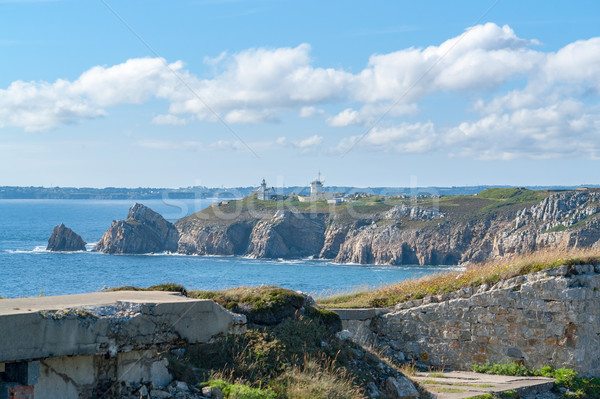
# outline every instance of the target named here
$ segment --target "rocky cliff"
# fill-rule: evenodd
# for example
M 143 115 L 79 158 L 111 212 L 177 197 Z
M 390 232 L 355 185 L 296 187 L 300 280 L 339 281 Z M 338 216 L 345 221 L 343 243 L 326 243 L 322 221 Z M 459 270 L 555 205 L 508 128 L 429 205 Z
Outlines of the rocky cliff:
M 456 264 L 468 261 L 479 261 L 513 253 L 522 253 L 547 248 L 588 247 L 600 248 L 600 192 L 596 190 L 579 190 L 563 192 L 537 192 L 521 189 L 491 189 L 474 196 L 452 196 L 433 199 L 375 202 L 366 206 L 362 203 L 352 203 L 324 208 L 316 206 L 312 211 L 293 209 L 278 209 L 272 206 L 257 211 L 235 205 L 236 209 L 215 206 L 210 209 L 180 220 L 175 224 L 180 234 L 178 251 L 185 254 L 244 255 L 262 258 L 280 258 L 313 256 L 342 263 L 415 264 L 427 265 L 440 264 Z
M 175 224 L 180 232 L 179 252 L 187 254 L 218 255 L 244 255 L 259 258 L 282 258 L 318 256 L 323 246 L 325 235 L 325 218 L 324 214 L 299 213 L 286 210 L 280 210 L 273 213 L 269 212 L 254 216 L 246 214 L 240 216 L 233 221 L 214 219 L 205 219 L 195 216 L 182 219 Z
M 59 226 L 55 226 L 51 235 L 48 241 L 47 250 L 50 251 L 86 251 L 86 242 L 77 234 L 72 230 L 61 223 Z
M 135 204 L 129 211 L 127 219 L 123 220 L 113 221 L 110 227 L 105 233 L 101 239 L 95 246 L 93 250 L 106 253 L 117 254 L 135 254 L 165 252 L 175 252 L 178 246 L 179 234 L 173 224 L 167 221 L 160 215 L 149 208 L 141 204 Z

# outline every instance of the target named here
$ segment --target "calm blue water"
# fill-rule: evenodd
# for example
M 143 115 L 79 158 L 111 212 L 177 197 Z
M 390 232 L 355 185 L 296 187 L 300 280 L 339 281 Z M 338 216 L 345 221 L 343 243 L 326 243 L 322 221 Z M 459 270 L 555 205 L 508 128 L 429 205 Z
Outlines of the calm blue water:
M 324 261 L 308 260 L 279 261 L 275 260 L 259 260 L 236 257 L 219 257 L 164 255 L 109 255 L 94 253 L 53 253 L 44 251 L 54 225 L 63 223 L 82 236 L 90 244 L 97 242 L 113 220 L 125 218 L 129 209 L 136 201 L 122 200 L 0 200 L 0 297 L 38 296 L 41 291 L 45 295 L 56 295 L 91 292 L 122 285 L 147 286 L 168 282 L 180 283 L 189 289 L 220 289 L 243 285 L 275 285 L 320 295 L 349 291 L 358 287 L 377 286 L 450 269 L 443 267 L 353 265 L 339 265 Z M 216 200 L 182 200 L 166 202 L 159 200 L 140 201 L 163 215 L 166 219 L 173 221 L 202 209 Z

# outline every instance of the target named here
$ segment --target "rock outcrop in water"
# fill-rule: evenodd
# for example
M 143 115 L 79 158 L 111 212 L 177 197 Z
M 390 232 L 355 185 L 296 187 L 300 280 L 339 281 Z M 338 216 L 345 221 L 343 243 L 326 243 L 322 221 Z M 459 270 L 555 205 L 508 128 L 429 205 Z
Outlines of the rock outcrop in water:
M 136 254 L 166 252 L 176 252 L 178 247 L 179 233 L 172 223 L 165 220 L 162 216 L 151 209 L 137 202 L 129 211 L 127 219 L 123 220 L 113 221 L 110 227 L 105 233 L 99 242 L 95 245 L 94 250 L 95 251 L 113 254 Z
M 47 250 L 59 252 L 66 251 L 86 251 L 86 242 L 77 234 L 72 230 L 61 223 L 59 226 L 55 226 L 51 235 L 48 241 Z
M 443 198 L 437 207 L 418 205 L 400 205 L 376 208 L 371 212 L 350 214 L 337 211 L 332 212 L 312 213 L 266 208 L 257 213 L 237 209 L 235 214 L 227 217 L 226 210 L 219 210 L 221 214 L 202 212 L 182 219 L 175 223 L 180 235 L 178 252 L 189 254 L 214 255 L 243 255 L 261 258 L 287 258 L 313 256 L 317 258 L 331 259 L 338 263 L 417 264 L 424 265 L 457 264 L 469 261 L 481 261 L 508 254 L 517 254 L 543 249 L 562 249 L 574 247 L 600 248 L 600 190 L 579 190 L 564 192 L 534 192 L 522 189 L 510 189 L 515 198 L 497 198 L 486 192 L 478 196 L 458 196 Z

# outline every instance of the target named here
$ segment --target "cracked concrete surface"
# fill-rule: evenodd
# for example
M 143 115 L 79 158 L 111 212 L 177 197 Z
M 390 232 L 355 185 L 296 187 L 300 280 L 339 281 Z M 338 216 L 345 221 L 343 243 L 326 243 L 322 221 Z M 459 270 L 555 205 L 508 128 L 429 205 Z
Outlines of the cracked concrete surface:
M 419 382 L 421 384 L 438 399 L 463 399 L 476 397 L 480 395 L 510 391 L 515 391 L 523 398 L 529 397 L 536 398 L 541 397 L 544 393 L 549 392 L 552 388 L 554 383 L 554 379 L 541 377 L 531 377 L 511 376 L 493 375 L 462 371 L 455 371 L 451 372 L 422 372 L 410 377 L 413 381 Z
M 74 295 L 32 298 L 3 299 L 0 304 L 0 362 L 11 362 L 61 356 L 80 355 L 99 355 L 114 356 L 119 352 L 126 352 L 170 344 L 207 342 L 218 336 L 245 331 L 245 316 L 233 314 L 212 301 L 187 298 L 177 293 L 145 291 L 121 291 Z

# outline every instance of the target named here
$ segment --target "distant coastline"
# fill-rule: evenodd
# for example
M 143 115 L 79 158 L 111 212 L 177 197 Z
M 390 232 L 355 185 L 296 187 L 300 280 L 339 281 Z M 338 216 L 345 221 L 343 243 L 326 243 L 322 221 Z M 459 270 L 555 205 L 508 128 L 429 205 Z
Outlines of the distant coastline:
M 0 199 L 72 199 L 117 200 L 170 199 L 192 199 L 215 198 L 228 199 L 241 198 L 249 195 L 257 188 L 253 186 L 245 187 L 211 188 L 200 186 L 181 188 L 119 188 L 115 187 L 97 188 L 13 186 L 0 186 Z M 324 191 L 349 193 L 364 192 L 374 195 L 413 195 L 417 194 L 434 195 L 469 195 L 476 194 L 488 188 L 507 188 L 513 186 L 503 185 L 479 185 L 477 186 L 428 187 L 371 187 L 327 186 Z M 277 194 L 288 195 L 292 193 L 301 194 L 309 194 L 309 186 L 275 187 Z M 547 189 L 556 190 L 570 190 L 580 187 L 600 187 L 600 185 L 579 185 L 575 186 L 524 186 L 532 190 L 543 190 Z

